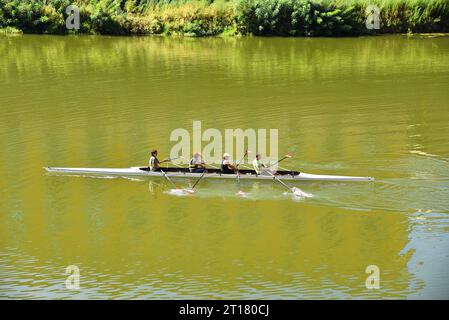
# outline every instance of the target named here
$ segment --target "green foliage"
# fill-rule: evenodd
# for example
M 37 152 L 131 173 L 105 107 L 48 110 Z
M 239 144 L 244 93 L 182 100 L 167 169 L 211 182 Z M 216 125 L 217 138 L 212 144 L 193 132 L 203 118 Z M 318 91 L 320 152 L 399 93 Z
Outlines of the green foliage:
M 291 0 L 238 0 L 236 3 L 236 15 L 238 30 L 244 34 L 264 35 L 319 36 L 326 36 L 353 35 L 362 33 L 363 20 L 358 18 L 361 16 L 360 8 L 353 6 L 338 6 L 330 2 L 319 2 L 308 0 L 303 1 Z
M 66 33 L 133 34 L 137 35 L 154 34 L 178 34 L 192 36 L 209 36 L 222 34 L 231 35 L 240 34 L 294 36 L 345 36 L 376 33 L 409 32 L 449 32 L 449 0 L 214 0 L 57 0 L 0 0 L 0 28 L 14 27 L 26 33 L 44 33 L 61 34 Z M 369 30 L 365 27 L 366 9 L 369 4 L 375 4 L 381 9 L 381 30 Z M 70 31 L 65 28 L 66 13 L 64 8 L 73 3 L 80 8 L 80 29 Z
M 364 20 L 358 18 L 360 15 L 358 8 L 351 6 L 338 8 L 333 4 L 319 3 L 308 1 L 307 2 L 295 3 L 293 7 L 294 9 L 292 15 L 292 27 L 291 34 L 295 35 L 310 36 L 332 36 L 357 35 L 362 33 Z
M 22 31 L 16 28 L 12 27 L 6 27 L 4 28 L 0 28 L 0 34 L 9 34 L 7 35 L 14 34 L 12 35 L 22 34 Z
M 336 0 L 339 5 L 351 5 L 360 6 L 362 13 L 369 4 L 375 4 L 380 10 L 380 17 L 381 27 L 380 32 L 384 33 L 425 32 L 449 32 L 449 0 Z
M 161 19 L 164 25 L 165 34 L 180 34 L 190 36 L 209 36 L 221 34 L 228 28 L 234 25 L 231 7 L 227 5 L 223 6 L 218 5 L 215 3 L 211 4 L 207 2 L 191 2 L 177 7 L 168 7 L 156 10 L 155 15 L 162 18 Z
M 243 34 L 267 35 L 282 34 L 290 27 L 284 25 L 289 23 L 291 12 L 288 0 L 237 0 L 235 6 L 237 25 L 237 30 Z
M 155 34 L 159 34 L 163 33 L 164 29 L 164 25 L 162 20 L 158 17 L 141 16 L 137 16 L 129 15 L 128 18 L 128 24 L 129 32 L 136 35 Z
M 127 33 L 125 26 L 125 18 L 122 11 L 121 5 L 121 1 L 113 0 L 104 0 L 100 1 L 87 8 L 90 12 L 89 21 L 90 19 L 92 31 L 96 33 L 105 34 L 122 34 Z
M 52 0 L 48 1 L 26 0 L 0 0 L 0 27 L 14 27 L 24 31 L 24 32 L 37 33 L 62 33 L 64 29 L 64 21 L 63 14 L 65 7 L 70 4 L 68 0 Z

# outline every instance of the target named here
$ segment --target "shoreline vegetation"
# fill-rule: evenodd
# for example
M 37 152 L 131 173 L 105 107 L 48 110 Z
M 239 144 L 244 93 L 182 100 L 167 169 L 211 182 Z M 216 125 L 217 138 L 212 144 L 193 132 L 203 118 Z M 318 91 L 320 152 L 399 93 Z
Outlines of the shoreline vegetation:
M 375 34 L 402 33 L 449 33 L 449 0 L 227 0 L 68 0 L 0 0 L 0 34 L 17 34 L 26 33 L 49 34 L 93 34 L 116 35 L 176 35 L 202 37 L 207 36 L 230 36 L 249 35 L 272 36 L 353 36 Z M 67 17 L 65 10 L 68 5 L 76 5 L 80 11 L 80 28 L 76 30 L 68 30 L 64 24 Z M 380 29 L 368 29 L 366 25 L 367 15 L 366 10 L 369 5 L 376 5 L 380 11 Z

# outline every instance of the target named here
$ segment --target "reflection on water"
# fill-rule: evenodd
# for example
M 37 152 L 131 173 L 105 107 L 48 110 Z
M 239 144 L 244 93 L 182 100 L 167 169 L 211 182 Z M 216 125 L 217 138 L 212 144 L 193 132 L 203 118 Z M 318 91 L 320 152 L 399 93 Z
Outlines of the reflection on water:
M 449 146 L 447 141 L 449 114 L 449 38 L 382 37 L 345 39 L 289 39 L 267 38 L 231 39 L 197 39 L 25 36 L 0 38 L 0 173 L 0 215 L 0 297 L 39 298 L 439 298 L 449 298 L 447 273 L 449 238 Z M 270 182 L 203 180 L 192 195 L 177 197 L 166 192 L 174 187 L 162 179 L 49 175 L 41 168 L 49 165 L 71 167 L 126 167 L 146 163 L 149 149 L 157 146 L 162 156 L 170 151 L 169 134 L 175 128 L 190 128 L 193 120 L 201 120 L 204 128 L 279 128 L 279 153 L 293 152 L 295 156 L 281 165 L 310 173 L 372 176 L 377 179 L 373 183 L 308 181 L 289 183 L 314 196 L 294 202 L 282 185 Z M 65 289 L 65 267 L 74 264 L 81 269 L 81 289 L 78 293 Z M 365 289 L 366 266 L 374 264 L 381 269 L 381 290 Z M 179 179 L 174 182 L 184 189 L 194 182 Z

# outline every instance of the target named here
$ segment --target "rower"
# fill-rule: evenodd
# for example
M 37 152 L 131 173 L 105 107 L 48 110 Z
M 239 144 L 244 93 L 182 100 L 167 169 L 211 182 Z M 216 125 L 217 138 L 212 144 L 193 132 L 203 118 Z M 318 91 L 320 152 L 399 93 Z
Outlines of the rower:
M 260 154 L 256 154 L 256 158 L 253 161 L 253 167 L 257 175 L 260 175 L 261 173 L 261 169 L 267 167 L 262 163 L 260 162 L 261 156 Z
M 224 174 L 234 174 L 236 170 L 236 168 L 234 165 L 233 166 L 229 160 L 230 155 L 228 153 L 224 153 L 223 158 L 221 165 L 221 173 Z
M 193 155 L 193 156 L 189 163 L 189 171 L 192 173 L 201 173 L 205 171 L 206 169 L 205 163 L 204 162 L 200 160 L 200 153 L 196 152 Z
M 158 153 L 159 152 L 155 149 L 151 151 L 151 156 L 149 161 L 149 165 L 150 171 L 160 171 L 160 162 L 157 157 Z

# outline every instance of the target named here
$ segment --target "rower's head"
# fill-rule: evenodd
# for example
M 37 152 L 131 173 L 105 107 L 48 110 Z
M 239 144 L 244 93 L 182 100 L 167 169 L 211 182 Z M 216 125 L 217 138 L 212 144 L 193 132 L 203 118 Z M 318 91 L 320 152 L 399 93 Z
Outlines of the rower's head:
M 200 153 L 198 152 L 194 152 L 193 157 L 196 158 L 200 157 Z
M 228 153 L 224 153 L 223 155 L 223 159 L 226 160 L 228 160 L 230 156 Z
M 156 149 L 155 149 L 151 151 L 151 155 L 153 156 L 157 156 L 158 152 Z
M 261 159 L 261 155 L 260 154 L 256 154 L 256 159 L 259 160 Z

